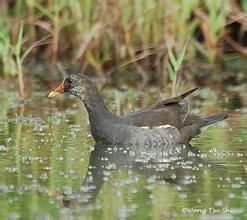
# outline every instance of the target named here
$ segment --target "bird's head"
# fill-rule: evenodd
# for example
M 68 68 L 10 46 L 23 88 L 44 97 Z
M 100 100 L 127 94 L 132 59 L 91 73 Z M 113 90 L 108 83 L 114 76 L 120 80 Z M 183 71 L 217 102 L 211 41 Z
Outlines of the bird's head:
M 60 94 L 65 93 L 69 93 L 78 97 L 83 100 L 87 97 L 90 90 L 93 86 L 93 84 L 91 80 L 86 76 L 83 74 L 70 74 L 69 76 L 65 77 L 61 84 L 48 95 L 49 98 L 54 97 Z

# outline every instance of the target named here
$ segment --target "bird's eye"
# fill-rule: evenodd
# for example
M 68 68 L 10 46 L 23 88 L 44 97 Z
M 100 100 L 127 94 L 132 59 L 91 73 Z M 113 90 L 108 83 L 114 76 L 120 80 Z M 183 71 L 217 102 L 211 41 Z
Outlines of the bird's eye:
M 68 82 L 71 83 L 74 81 L 72 79 L 68 79 Z

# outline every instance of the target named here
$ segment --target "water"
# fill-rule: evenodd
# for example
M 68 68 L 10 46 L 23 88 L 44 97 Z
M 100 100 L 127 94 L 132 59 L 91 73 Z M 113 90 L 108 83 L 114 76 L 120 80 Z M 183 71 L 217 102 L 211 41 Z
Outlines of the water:
M 191 146 L 186 146 L 181 159 L 170 162 L 160 159 L 144 160 L 136 157 L 134 150 L 117 147 L 95 145 L 89 131 L 89 125 L 86 112 L 82 104 L 74 97 L 65 95 L 52 99 L 47 99 L 48 89 L 36 82 L 32 82 L 25 103 L 20 103 L 14 88 L 2 84 L 0 88 L 0 193 L 0 219 L 66 219 L 74 217 L 80 219 L 167 219 L 171 218 L 186 219 L 216 219 L 247 219 L 247 194 L 246 129 L 247 120 L 246 107 L 246 88 L 231 88 L 216 95 L 205 90 L 201 90 L 193 99 L 192 103 L 194 111 L 204 115 L 216 112 L 225 111 L 231 115 L 229 119 L 210 128 L 192 141 Z M 158 100 L 157 95 L 150 95 L 147 90 L 142 96 L 146 99 L 135 100 L 140 93 L 130 90 L 127 94 L 108 89 L 103 91 L 106 102 L 112 111 L 120 113 L 129 111 L 153 103 Z M 157 91 L 151 91 L 151 94 L 157 94 Z

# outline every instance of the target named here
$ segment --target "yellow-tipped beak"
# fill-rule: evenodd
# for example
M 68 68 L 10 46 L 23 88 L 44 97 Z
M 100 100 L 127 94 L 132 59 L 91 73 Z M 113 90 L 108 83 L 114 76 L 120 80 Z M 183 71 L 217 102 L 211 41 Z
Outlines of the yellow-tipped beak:
M 62 83 L 53 91 L 49 93 L 48 98 L 51 98 L 63 93 L 64 93 L 64 84 L 65 78 Z
M 53 91 L 49 93 L 48 98 L 51 98 L 56 96 L 62 93 L 59 92 Z

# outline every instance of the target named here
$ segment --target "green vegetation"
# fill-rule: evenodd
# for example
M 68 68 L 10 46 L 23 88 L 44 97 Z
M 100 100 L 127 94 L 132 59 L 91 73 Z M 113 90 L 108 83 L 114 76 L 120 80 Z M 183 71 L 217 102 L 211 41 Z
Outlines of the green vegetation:
M 49 61 L 50 73 L 56 71 L 57 66 L 65 70 L 67 66 L 75 67 L 79 71 L 86 71 L 95 72 L 102 80 L 107 80 L 115 70 L 134 70 L 145 84 L 156 74 L 165 84 L 172 81 L 171 74 L 167 72 L 167 65 L 168 54 L 165 45 L 169 45 L 175 51 L 182 51 L 185 40 L 191 38 L 184 60 L 189 61 L 200 57 L 210 63 L 223 62 L 224 48 L 229 46 L 245 55 L 245 48 L 243 43 L 244 25 L 246 21 L 246 1 L 235 2 L 228 0 L 207 0 L 203 1 L 195 0 L 182 1 L 154 0 L 116 0 L 112 1 L 106 0 L 99 1 L 85 0 L 81 1 L 71 0 L 47 1 L 28 0 L 12 1 L 2 0 L 0 10 L 0 56 L 1 76 L 18 75 L 21 82 L 21 74 L 30 63 L 36 64 L 42 61 Z M 31 53 L 25 63 L 19 58 L 21 51 L 25 54 Z M 233 28 L 240 24 L 240 29 Z
M 16 61 L 17 70 L 18 76 L 19 85 L 19 89 L 21 97 L 22 98 L 24 99 L 24 94 L 25 96 L 24 89 L 23 73 L 22 66 L 22 62 L 23 60 L 21 56 L 22 41 L 23 33 L 23 23 L 21 23 L 19 32 L 18 37 L 18 39 L 15 47 L 13 48 Z
M 13 54 L 11 48 L 11 36 L 7 27 L 6 22 L 3 21 L 5 20 L 0 19 L 0 49 L 1 67 L 1 74 L 6 75 L 15 75 L 17 74 L 17 70 Z
M 185 56 L 185 54 L 187 47 L 188 41 L 187 41 L 183 48 L 183 49 L 179 56 L 176 58 L 172 50 L 168 44 L 167 47 L 169 59 L 169 61 L 167 65 L 169 76 L 172 82 L 172 95 L 175 96 L 176 94 L 177 88 L 179 84 L 178 79 L 178 74 L 183 61 Z

